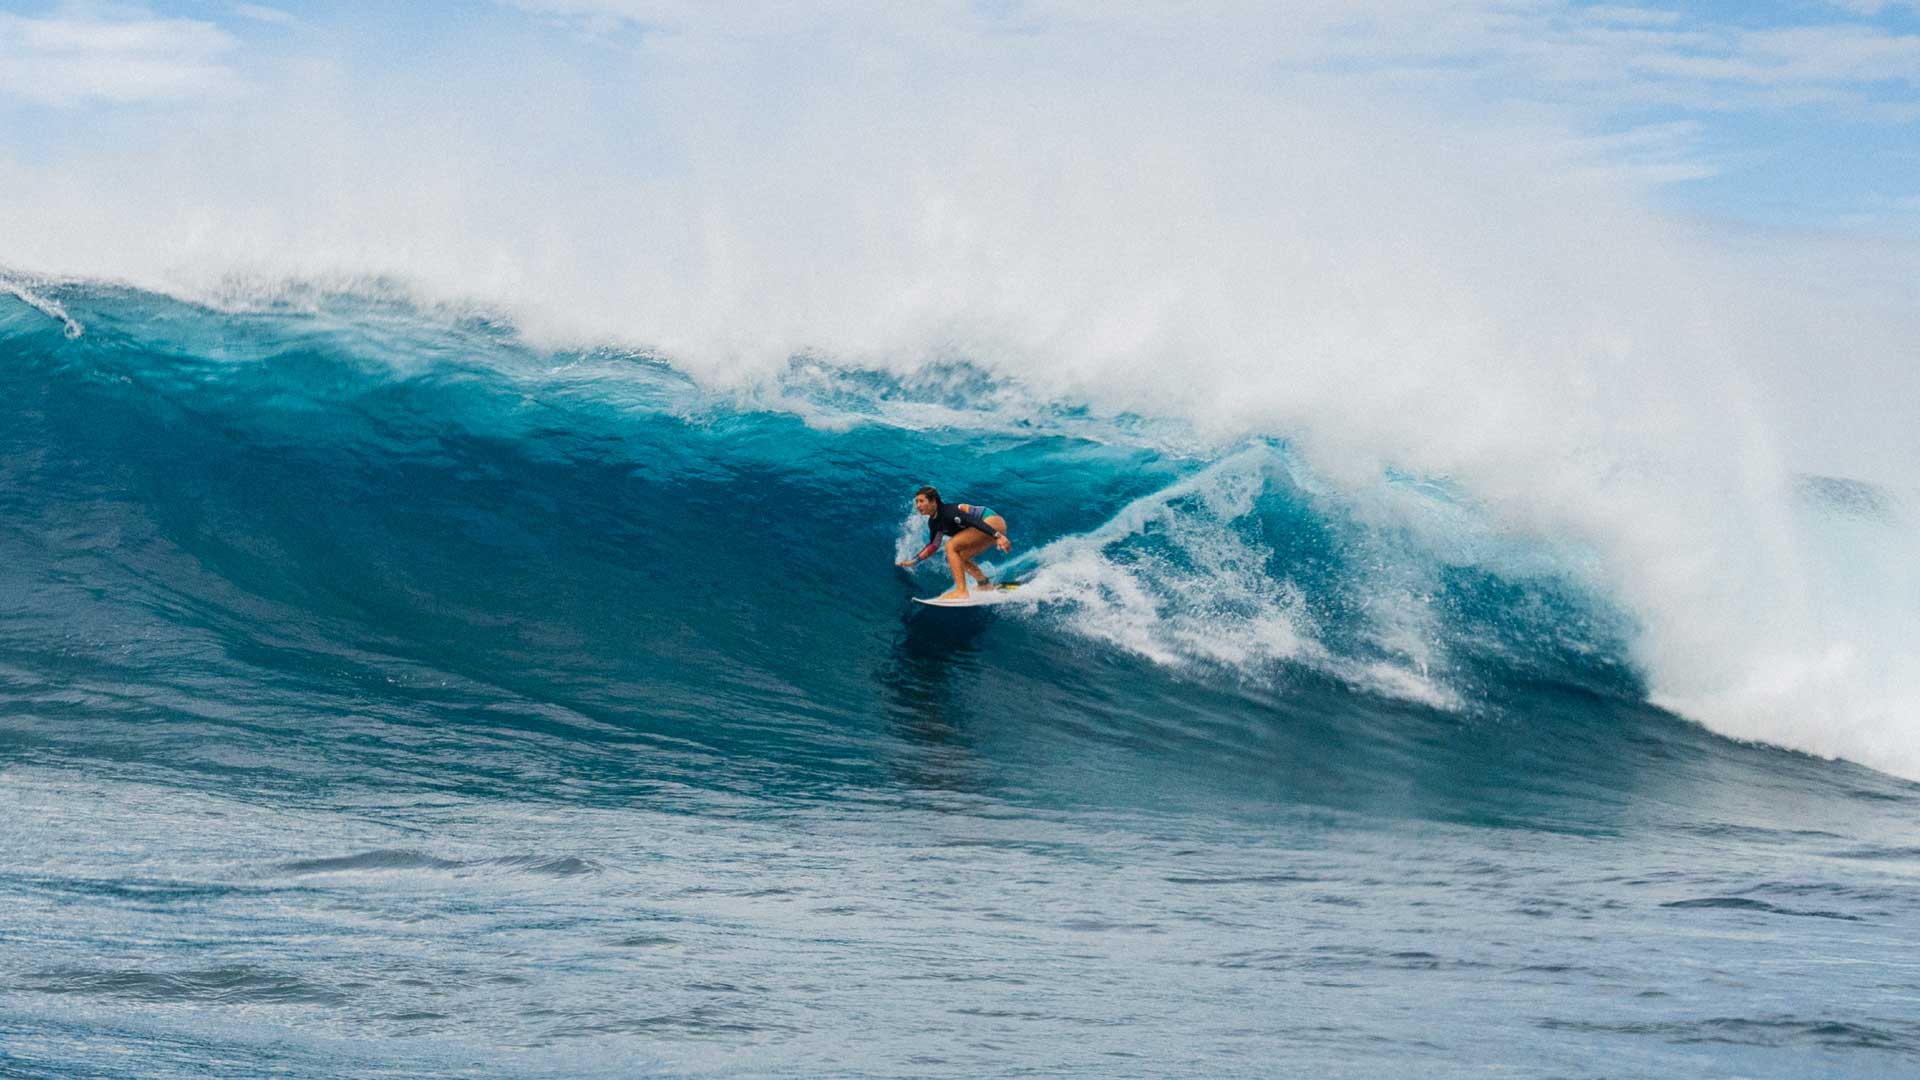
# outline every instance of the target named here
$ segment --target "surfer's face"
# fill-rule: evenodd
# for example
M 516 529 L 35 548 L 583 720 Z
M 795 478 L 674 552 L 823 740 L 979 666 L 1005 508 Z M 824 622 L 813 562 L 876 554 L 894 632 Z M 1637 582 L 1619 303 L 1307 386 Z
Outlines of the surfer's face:
M 914 501 L 914 505 L 917 512 L 924 516 L 931 516 L 936 510 L 935 502 L 923 494 L 916 494 Z

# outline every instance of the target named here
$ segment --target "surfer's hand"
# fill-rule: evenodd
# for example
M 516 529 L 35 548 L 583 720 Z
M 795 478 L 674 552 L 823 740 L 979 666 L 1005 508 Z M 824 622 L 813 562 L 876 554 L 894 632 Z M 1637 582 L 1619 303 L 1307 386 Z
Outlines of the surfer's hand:
M 1002 552 L 1010 552 L 1011 546 L 1011 542 L 1009 538 L 1003 534 L 997 538 L 996 543 L 997 548 Z
M 897 562 L 896 565 L 903 568 L 910 568 L 915 565 L 915 560 L 908 559 Z

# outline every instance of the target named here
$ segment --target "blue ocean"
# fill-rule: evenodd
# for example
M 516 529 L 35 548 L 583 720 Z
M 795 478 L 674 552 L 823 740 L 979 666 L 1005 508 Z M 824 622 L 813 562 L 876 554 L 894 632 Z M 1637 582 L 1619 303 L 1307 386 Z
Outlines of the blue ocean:
M 1920 1074 L 1920 785 L 1758 728 L 1729 739 L 1674 706 L 1648 667 L 1649 607 L 1615 592 L 1592 549 L 1498 521 L 1470 485 L 1391 466 L 1335 478 L 1281 429 L 1227 432 L 1045 392 L 960 353 L 903 371 L 807 353 L 751 384 L 697 378 L 663 352 L 542 345 L 503 315 L 435 307 L 373 286 L 224 306 L 83 279 L 8 285 L 0 317 L 0 1075 L 37 1078 L 310 1077 L 1885 1077 Z M 991 610 L 935 610 L 910 602 L 949 587 L 939 562 L 896 568 L 926 537 L 909 499 L 921 483 L 1004 514 L 1016 547 L 985 562 L 1021 590 Z M 1903 495 L 1838 477 L 1798 476 L 1792 511 L 1814 537 L 1871 544 L 1911 526 Z M 1899 581 L 1867 594 L 1903 611 Z

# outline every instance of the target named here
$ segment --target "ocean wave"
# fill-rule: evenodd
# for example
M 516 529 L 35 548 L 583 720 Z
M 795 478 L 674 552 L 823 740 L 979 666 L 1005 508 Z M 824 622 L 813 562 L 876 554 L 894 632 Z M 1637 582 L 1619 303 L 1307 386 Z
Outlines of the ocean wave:
M 1649 664 L 1648 647 L 1684 635 L 1591 537 L 1520 527 L 1460 480 L 1384 469 L 1368 478 L 1329 475 L 1281 433 L 1211 436 L 1187 423 L 1055 398 L 956 358 L 902 374 L 800 355 L 768 381 L 713 386 L 659 356 L 616 349 L 545 351 L 487 313 L 416 307 L 391 291 L 301 291 L 299 302 L 220 310 L 121 288 L 66 284 L 39 299 L 81 314 L 93 329 L 78 339 L 44 322 L 7 324 L 9 543 L 24 574 L 88 555 L 96 601 L 138 609 L 235 655 L 346 672 L 417 665 L 573 711 L 591 729 L 595 707 L 644 686 L 662 716 L 692 716 L 717 703 L 814 718 L 861 711 L 859 688 L 820 673 L 870 671 L 908 588 L 930 592 L 942 570 L 903 580 L 883 563 L 918 544 L 905 499 L 920 482 L 990 500 L 1009 517 L 1021 547 L 995 569 L 1028 585 L 997 619 L 1042 657 L 1102 656 L 1119 671 L 1150 672 L 1158 698 L 1225 688 L 1256 714 L 1278 695 L 1337 692 L 1457 717 L 1515 717 L 1515 702 L 1540 685 L 1623 702 L 1670 698 L 1674 656 Z M 1897 554 L 1901 500 L 1866 484 L 1805 481 L 1807 537 L 1827 529 L 1840 564 L 1862 548 Z M 1735 733 L 1899 769 L 1909 759 L 1897 669 L 1886 669 L 1888 699 L 1853 716 L 1850 739 L 1791 716 L 1773 730 L 1749 722 Z M 71 633 L 74 616 L 48 605 L 34 626 L 45 635 Z M 1873 640 L 1855 640 L 1845 664 L 1879 664 Z M 971 641 L 911 625 L 908 637 Z M 1878 609 L 1893 619 L 1904 595 Z

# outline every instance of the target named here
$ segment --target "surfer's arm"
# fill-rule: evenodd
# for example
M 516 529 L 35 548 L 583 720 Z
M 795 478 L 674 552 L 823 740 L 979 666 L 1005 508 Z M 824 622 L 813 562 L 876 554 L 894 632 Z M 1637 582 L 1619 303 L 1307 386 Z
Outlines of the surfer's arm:
M 940 544 L 940 533 L 929 523 L 929 543 L 910 559 L 898 564 L 902 566 L 911 566 L 931 556 L 938 548 Z

